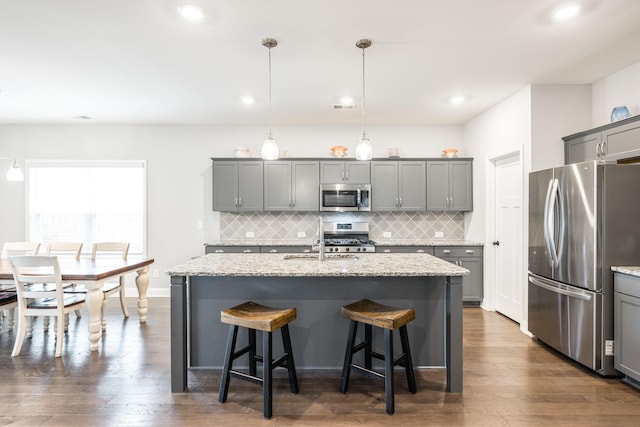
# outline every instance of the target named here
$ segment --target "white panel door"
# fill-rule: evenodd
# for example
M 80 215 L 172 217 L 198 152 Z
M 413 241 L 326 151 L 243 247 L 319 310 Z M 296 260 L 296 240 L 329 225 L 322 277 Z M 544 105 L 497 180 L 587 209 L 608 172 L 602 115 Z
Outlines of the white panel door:
M 495 249 L 496 310 L 520 324 L 523 314 L 523 290 L 522 279 L 524 275 L 521 255 L 523 242 L 522 187 L 522 166 L 518 154 L 495 161 L 496 204 L 495 208 L 496 216 L 494 245 Z

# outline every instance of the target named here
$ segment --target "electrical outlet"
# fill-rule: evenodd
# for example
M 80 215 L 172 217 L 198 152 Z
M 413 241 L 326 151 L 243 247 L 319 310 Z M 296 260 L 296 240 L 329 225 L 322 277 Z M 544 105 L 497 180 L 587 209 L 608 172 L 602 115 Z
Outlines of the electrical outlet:
M 245 238 L 253 238 L 255 237 L 255 233 L 251 231 L 247 231 L 249 232 L 246 232 L 245 236 L 247 237 Z
M 198 230 L 202 230 L 203 228 L 203 222 L 199 220 L 200 221 L 197 221 L 196 225 L 196 229 Z
M 383 238 L 391 238 L 392 235 L 391 232 L 383 232 Z
M 153 277 L 155 278 L 159 278 L 159 270 L 157 269 L 153 269 Z
M 442 238 L 444 237 L 444 233 L 440 231 L 436 231 L 435 234 L 435 238 Z
M 301 231 L 297 232 L 297 237 L 300 238 L 304 238 L 306 237 L 306 233 L 304 231 Z

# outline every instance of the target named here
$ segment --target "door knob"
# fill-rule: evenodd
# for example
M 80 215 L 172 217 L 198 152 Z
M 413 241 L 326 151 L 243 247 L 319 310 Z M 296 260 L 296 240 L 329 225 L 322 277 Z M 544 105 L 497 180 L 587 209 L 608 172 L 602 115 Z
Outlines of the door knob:
M 499 246 L 500 244 L 500 242 L 498 241 L 494 241 L 491 243 L 495 246 Z

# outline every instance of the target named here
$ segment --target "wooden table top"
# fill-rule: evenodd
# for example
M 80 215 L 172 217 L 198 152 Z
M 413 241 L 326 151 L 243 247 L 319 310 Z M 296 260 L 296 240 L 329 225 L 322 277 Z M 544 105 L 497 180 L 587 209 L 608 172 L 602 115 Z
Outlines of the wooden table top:
M 126 261 L 116 258 L 104 258 L 93 260 L 84 257 L 78 261 L 71 259 L 59 258 L 62 279 L 64 281 L 98 281 L 112 276 L 121 274 L 140 269 L 153 263 L 155 259 L 149 258 L 139 258 L 131 257 Z M 0 259 L 0 280 L 6 281 L 13 280 L 13 275 L 8 259 Z

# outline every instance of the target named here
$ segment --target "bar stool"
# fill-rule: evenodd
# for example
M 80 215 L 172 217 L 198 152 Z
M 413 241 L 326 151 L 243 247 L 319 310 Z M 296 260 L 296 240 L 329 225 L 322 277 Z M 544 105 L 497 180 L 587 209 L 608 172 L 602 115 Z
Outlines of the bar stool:
M 221 310 L 221 322 L 231 325 L 229 331 L 218 401 L 223 404 L 227 398 L 229 383 L 231 376 L 257 383 L 263 383 L 263 407 L 264 419 L 272 418 L 272 370 L 278 367 L 285 367 L 288 371 L 291 393 L 298 394 L 298 385 L 288 325 L 292 321 L 296 319 L 296 308 L 280 309 L 265 306 L 249 301 L 234 307 Z M 285 354 L 277 360 L 273 360 L 272 349 L 272 332 L 281 329 L 284 350 Z M 233 361 L 246 353 L 249 353 L 249 374 L 233 370 Z M 236 344 L 238 327 L 248 328 L 248 346 L 236 351 Z M 256 330 L 263 331 L 263 356 L 256 355 Z M 256 375 L 256 362 L 263 363 L 263 374 L 262 379 Z
M 364 299 L 342 307 L 342 316 L 350 320 L 349 331 L 341 380 L 340 390 L 343 394 L 347 392 L 351 369 L 355 369 L 370 377 L 385 381 L 386 411 L 390 415 L 394 413 L 394 381 L 393 370 L 394 366 L 399 365 L 405 367 L 409 390 L 413 395 L 417 391 L 407 331 L 406 324 L 415 319 L 415 309 L 400 309 L 379 304 L 368 299 Z M 372 326 L 384 328 L 385 355 L 372 351 Z M 394 329 L 399 329 L 402 348 L 403 353 L 394 361 L 393 348 L 393 333 Z M 372 357 L 385 362 L 384 375 L 372 370 Z M 359 323 L 363 323 L 365 327 L 365 340 L 357 345 L 355 344 L 357 328 Z M 353 355 L 364 348 L 364 366 L 352 363 Z

